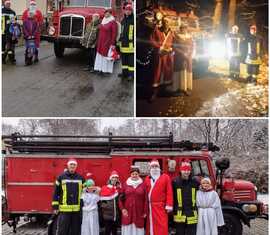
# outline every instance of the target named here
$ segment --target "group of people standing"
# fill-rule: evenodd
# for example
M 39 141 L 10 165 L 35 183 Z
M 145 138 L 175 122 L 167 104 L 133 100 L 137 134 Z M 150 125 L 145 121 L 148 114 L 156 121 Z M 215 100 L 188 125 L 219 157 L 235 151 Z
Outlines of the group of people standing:
M 92 73 L 96 72 L 100 75 L 109 74 L 113 73 L 113 67 L 116 60 L 120 58 L 119 53 L 120 51 L 122 63 L 122 73 L 118 76 L 128 80 L 133 80 L 134 74 L 134 20 L 133 9 L 132 4 L 127 2 L 123 7 L 124 11 L 124 16 L 121 22 L 121 27 L 117 22 L 115 18 L 112 14 L 112 9 L 106 9 L 104 14 L 104 18 L 100 21 L 100 15 L 95 13 L 92 17 L 92 21 L 86 26 L 85 34 L 81 42 L 82 46 L 87 49 L 87 54 L 88 58 L 87 67 L 83 70 L 89 71 Z
M 177 30 L 171 30 L 168 19 L 164 16 L 161 20 L 156 19 L 156 25 L 150 37 L 150 44 L 154 51 L 153 54 L 153 66 L 154 70 L 152 88 L 152 95 L 149 101 L 155 100 L 160 90 L 161 86 L 164 88 L 162 94 L 165 96 L 178 96 L 183 94 L 190 95 L 193 88 L 193 77 L 192 64 L 194 48 L 194 40 L 191 33 L 188 30 L 188 25 L 182 22 Z M 238 26 L 234 25 L 230 33 L 226 35 L 226 45 L 229 64 L 230 78 L 234 79 L 239 78 L 240 72 L 240 62 L 244 62 L 247 66 L 247 71 L 248 75 L 247 80 L 249 82 L 255 82 L 259 73 L 259 67 L 261 63 L 263 45 L 262 38 L 257 33 L 257 29 L 255 25 L 251 25 L 249 33 L 245 39 L 243 37 L 239 32 Z M 245 61 L 243 61 L 243 56 L 245 57 Z
M 7 57 L 12 64 L 16 64 L 15 51 L 15 47 L 18 42 L 19 38 L 23 35 L 25 42 L 25 65 L 30 65 L 39 61 L 38 55 L 39 53 L 40 42 L 41 30 L 43 22 L 43 17 L 41 11 L 37 9 L 37 5 L 35 0 L 29 1 L 29 7 L 23 12 L 22 16 L 23 26 L 21 27 L 17 20 L 16 12 L 11 9 L 11 0 L 5 0 L 2 9 L 2 63 L 6 64 Z
M 200 182 L 192 177 L 192 165 L 187 159 L 181 162 L 179 175 L 172 181 L 170 177 L 161 171 L 159 161 L 153 160 L 149 163 L 150 173 L 144 180 L 140 177 L 140 169 L 133 165 L 130 170 L 130 176 L 125 182 L 121 183 L 119 175 L 116 171 L 112 171 L 107 184 L 101 187 L 96 186 L 92 175 L 88 175 L 86 182 L 83 177 L 76 173 L 78 162 L 74 159 L 70 159 L 67 164 L 67 168 L 65 172 L 58 177 L 55 183 L 55 187 L 52 205 L 55 213 L 58 214 L 57 229 L 57 235 L 99 235 L 100 226 L 101 222 L 105 228 L 105 235 L 117 235 L 117 228 L 121 226 L 121 235 L 142 235 L 146 234 L 155 235 L 165 235 L 169 233 L 169 217 L 172 216 L 177 235 L 218 235 L 218 226 L 224 226 L 224 221 L 219 197 L 214 189 L 210 178 L 202 178 Z

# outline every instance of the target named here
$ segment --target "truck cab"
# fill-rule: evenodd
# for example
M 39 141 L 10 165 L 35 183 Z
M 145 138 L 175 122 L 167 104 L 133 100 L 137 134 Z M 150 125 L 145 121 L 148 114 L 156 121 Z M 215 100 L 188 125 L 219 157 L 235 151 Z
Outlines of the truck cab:
M 192 176 L 200 182 L 202 177 L 210 177 L 213 186 L 220 196 L 225 221 L 226 225 L 220 228 L 219 234 L 233 235 L 237 234 L 241 235 L 243 224 L 250 226 L 250 220 L 261 217 L 267 218 L 264 214 L 264 204 L 257 200 L 257 194 L 255 185 L 247 181 L 224 177 L 226 171 L 230 165 L 229 159 L 215 159 L 214 152 L 220 149 L 211 143 L 195 143 L 188 141 L 174 141 L 173 136 L 114 136 L 110 134 L 106 136 L 22 136 L 17 133 L 11 136 L 3 136 L 5 149 L 4 172 L 4 184 L 5 192 L 3 212 L 5 221 L 15 228 L 18 220 L 22 215 L 29 220 L 49 220 L 52 213 L 51 203 L 54 185 L 57 176 L 65 171 L 67 160 L 72 157 L 78 161 L 78 173 L 85 177 L 90 172 L 98 187 L 105 185 L 112 171 L 116 170 L 120 177 L 120 181 L 124 182 L 129 176 L 129 170 L 132 165 L 139 166 L 142 178 L 149 175 L 149 162 L 154 159 L 159 161 L 162 171 L 167 174 L 173 179 L 179 175 L 180 164 L 184 160 L 190 160 L 192 167 Z M 55 234 L 56 219 L 49 225 L 49 234 Z
M 43 39 L 48 41 L 54 43 L 54 51 L 56 57 L 63 57 L 65 48 L 81 48 L 80 41 L 83 37 L 85 32 L 85 28 L 88 23 L 91 22 L 93 14 L 98 13 L 102 19 L 106 9 L 112 9 L 112 13 L 115 17 L 117 22 L 119 22 L 123 15 L 122 10 L 123 4 L 122 0 L 59 0 L 55 0 L 52 8 L 53 12 L 48 26 L 47 35 L 43 35 Z

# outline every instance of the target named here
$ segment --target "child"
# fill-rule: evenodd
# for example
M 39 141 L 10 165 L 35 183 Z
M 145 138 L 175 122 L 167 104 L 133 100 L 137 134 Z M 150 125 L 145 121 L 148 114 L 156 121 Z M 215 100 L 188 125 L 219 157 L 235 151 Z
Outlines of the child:
M 23 21 L 23 30 L 25 42 L 26 51 L 25 52 L 25 65 L 30 65 L 34 62 L 32 62 L 33 57 L 36 53 L 37 48 L 36 47 L 35 37 L 38 30 L 38 24 L 36 20 L 34 19 L 34 15 L 30 13 L 28 17 L 28 18 Z
M 15 54 L 15 46 L 18 42 L 19 37 L 20 39 L 21 33 L 21 28 L 19 24 L 17 22 L 16 17 L 12 17 L 11 20 L 12 21 L 8 24 L 7 25 L 5 34 L 7 35 L 6 38 L 6 47 L 3 59 L 3 63 L 7 62 L 6 61 L 6 60 L 7 55 L 9 59 L 12 64 L 14 64 L 16 63 Z
M 91 22 L 87 24 L 84 37 L 81 41 L 82 46 L 83 46 L 87 49 L 88 63 L 87 67 L 84 70 L 92 72 L 94 72 L 94 65 L 96 54 L 96 44 L 99 26 L 100 22 L 100 18 L 99 14 L 93 14 Z
M 219 226 L 223 226 L 224 224 L 224 220 L 222 212 L 221 205 L 219 197 L 217 193 L 213 188 L 211 184 L 211 180 L 208 178 L 203 178 L 201 181 L 200 191 L 199 189 L 197 192 L 196 204 L 198 208 L 198 218 L 197 231 L 196 235 L 218 235 L 218 231 L 217 227 Z
M 83 209 L 82 207 L 83 215 L 81 231 L 81 235 L 99 235 L 99 229 L 98 208 L 98 204 L 97 204 L 100 199 L 99 195 L 100 191 L 100 188 L 95 186 L 95 182 L 92 179 L 88 179 L 85 183 L 85 188 L 83 192 L 81 197 L 83 201 Z

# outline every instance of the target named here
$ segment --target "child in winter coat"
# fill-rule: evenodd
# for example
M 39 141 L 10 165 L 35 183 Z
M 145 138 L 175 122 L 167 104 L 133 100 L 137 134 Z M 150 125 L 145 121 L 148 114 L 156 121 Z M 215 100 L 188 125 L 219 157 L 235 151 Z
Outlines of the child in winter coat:
M 218 226 L 223 226 L 224 224 L 224 220 L 222 212 L 221 205 L 219 197 L 217 193 L 213 188 L 211 184 L 211 180 L 208 178 L 202 178 L 201 183 L 200 190 L 197 191 L 196 204 L 198 208 L 198 218 L 197 231 L 196 235 L 218 235 Z
M 96 54 L 96 43 L 99 29 L 100 19 L 100 18 L 99 14 L 93 14 L 91 22 L 87 24 L 84 37 L 81 41 L 82 46 L 86 48 L 87 50 L 88 62 L 87 67 L 83 70 L 91 71 L 89 72 L 94 72 L 94 65 Z
M 19 24 L 17 22 L 16 17 L 12 17 L 14 18 L 11 18 L 11 22 L 7 24 L 6 30 L 5 35 L 6 33 L 6 46 L 5 51 L 3 57 L 3 63 L 7 62 L 6 61 L 6 60 L 7 55 L 9 59 L 12 64 L 14 64 L 16 63 L 15 54 L 15 46 L 18 42 L 19 37 L 20 39 L 21 33 L 21 28 Z
M 32 60 L 36 53 L 36 49 L 37 50 L 35 38 L 37 33 L 39 29 L 38 22 L 35 20 L 33 15 L 31 14 L 29 14 L 28 18 L 23 21 L 23 31 L 25 42 L 26 51 L 25 52 L 25 65 L 30 65 L 33 63 Z
M 98 203 L 100 199 L 99 195 L 100 191 L 100 188 L 95 186 L 95 182 L 91 179 L 88 179 L 85 183 L 85 188 L 83 192 L 81 197 L 83 201 L 83 209 L 82 207 L 83 214 L 81 230 L 81 235 L 99 235 L 99 226 L 98 207 Z

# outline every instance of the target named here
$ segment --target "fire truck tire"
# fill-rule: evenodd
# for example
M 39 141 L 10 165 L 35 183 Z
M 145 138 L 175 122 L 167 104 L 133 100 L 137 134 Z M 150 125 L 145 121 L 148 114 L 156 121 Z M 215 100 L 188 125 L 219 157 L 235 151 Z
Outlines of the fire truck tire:
M 237 216 L 232 214 L 224 213 L 223 215 L 224 217 L 225 225 L 219 228 L 219 235 L 242 235 L 243 229 L 241 221 Z
M 58 58 L 62 58 L 64 55 L 65 48 L 64 45 L 59 42 L 54 42 L 54 52 L 56 57 Z

